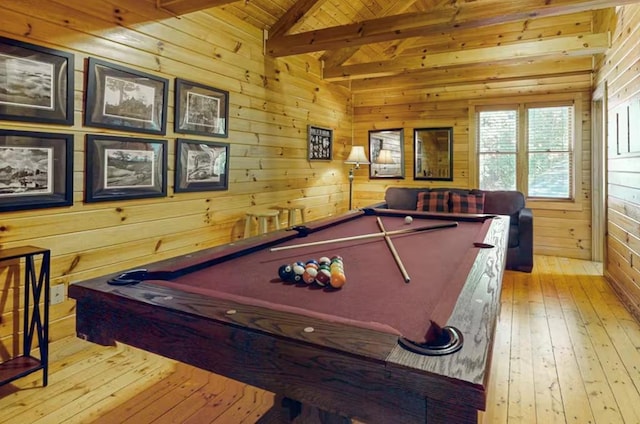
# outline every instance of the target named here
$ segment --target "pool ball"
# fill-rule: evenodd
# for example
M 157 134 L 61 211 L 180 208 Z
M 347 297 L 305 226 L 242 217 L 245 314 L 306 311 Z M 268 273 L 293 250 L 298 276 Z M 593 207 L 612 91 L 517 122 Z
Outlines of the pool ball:
M 281 280 L 286 282 L 290 282 L 293 281 L 294 276 L 294 272 L 292 266 L 289 264 L 285 264 L 280 266 L 278 270 L 278 274 Z
M 413 220 L 414 219 L 410 216 L 406 216 L 404 219 L 405 224 L 411 224 Z
M 298 282 L 302 281 L 302 277 L 305 271 L 305 265 L 301 262 L 297 262 L 293 264 L 292 268 L 294 273 L 293 280 L 294 282 Z
M 315 278 L 316 283 L 321 286 L 326 286 L 330 281 L 331 276 L 331 272 L 328 266 L 324 265 L 321 265 Z
M 312 266 L 306 268 L 302 276 L 302 280 L 307 284 L 311 284 L 314 283 L 318 272 L 317 268 L 316 268 Z

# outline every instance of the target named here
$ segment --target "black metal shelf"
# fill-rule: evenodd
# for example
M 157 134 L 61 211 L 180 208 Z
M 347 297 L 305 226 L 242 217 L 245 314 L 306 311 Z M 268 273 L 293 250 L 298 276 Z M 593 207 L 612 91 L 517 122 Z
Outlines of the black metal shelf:
M 43 387 L 48 384 L 48 331 L 49 309 L 50 269 L 50 250 L 32 246 L 24 246 L 15 248 L 0 250 L 0 262 L 12 260 L 19 260 L 24 259 L 24 326 L 22 354 L 0 364 L 0 386 L 32 373 L 41 370 L 43 371 Z M 31 356 L 33 342 L 37 339 L 40 358 Z M 39 271 L 36 266 L 36 258 L 41 259 Z M 33 307 L 30 306 L 33 299 Z M 40 306 L 41 300 L 44 304 Z

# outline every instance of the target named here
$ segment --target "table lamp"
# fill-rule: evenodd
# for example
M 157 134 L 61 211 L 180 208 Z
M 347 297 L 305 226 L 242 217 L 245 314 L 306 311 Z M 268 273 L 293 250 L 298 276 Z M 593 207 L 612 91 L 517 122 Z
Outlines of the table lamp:
M 365 154 L 364 146 L 353 146 L 348 157 L 344 163 L 354 165 L 349 171 L 349 210 L 353 209 L 352 208 L 352 194 L 353 190 L 354 170 L 359 168 L 361 164 L 366 165 L 370 164 Z

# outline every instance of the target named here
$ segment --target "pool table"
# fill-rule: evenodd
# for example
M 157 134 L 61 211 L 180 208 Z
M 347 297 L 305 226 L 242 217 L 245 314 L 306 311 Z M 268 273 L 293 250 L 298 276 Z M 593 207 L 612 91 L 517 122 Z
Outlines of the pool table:
M 120 342 L 163 355 L 276 393 L 288 410 L 275 407 L 271 415 L 305 423 L 312 414 L 319 422 L 348 422 L 352 419 L 367 423 L 476 423 L 478 410 L 484 410 L 495 327 L 500 305 L 501 280 L 504 272 L 509 223 L 509 216 L 434 214 L 421 212 L 370 208 L 364 209 L 142 266 L 138 269 L 72 284 L 68 295 L 77 300 L 77 336 L 105 346 Z M 284 281 L 278 274 L 279 266 L 323 257 L 340 257 L 347 284 L 338 289 L 313 283 Z M 407 224 L 407 214 L 414 220 Z

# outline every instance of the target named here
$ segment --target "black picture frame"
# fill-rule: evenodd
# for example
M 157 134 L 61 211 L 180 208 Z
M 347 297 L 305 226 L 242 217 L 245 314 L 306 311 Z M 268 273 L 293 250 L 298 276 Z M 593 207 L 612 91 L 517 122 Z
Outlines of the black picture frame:
M 332 160 L 333 134 L 333 129 L 325 128 L 313 125 L 308 125 L 308 129 L 307 134 L 308 138 L 308 160 Z
M 86 95 L 85 99 L 84 120 L 84 126 L 113 129 L 122 131 L 162 135 L 166 134 L 168 88 L 169 83 L 167 79 L 90 57 L 87 61 Z
M 95 202 L 160 197 L 165 197 L 167 193 L 167 140 L 161 140 L 88 134 L 86 138 L 85 161 L 86 170 L 85 175 L 85 202 Z
M 5 130 L 0 130 L 0 212 L 5 212 L 43 208 L 69 206 L 73 204 L 73 135 L 69 134 L 47 133 Z
M 70 125 L 74 125 L 74 54 L 2 37 L 0 37 L 0 120 L 31 122 Z
M 404 136 L 404 128 L 393 128 L 395 129 L 369 130 L 369 179 L 405 179 Z
M 229 179 L 229 165 L 230 143 L 185 139 L 178 138 L 176 142 L 176 151 L 175 156 L 176 160 L 175 171 L 174 192 L 185 192 L 208 191 L 227 190 Z
M 414 180 L 447 181 L 453 181 L 453 127 L 439 127 L 435 128 L 414 128 Z
M 180 133 L 227 138 L 228 134 L 229 112 L 229 92 L 187 80 L 176 78 L 175 87 L 174 131 Z

